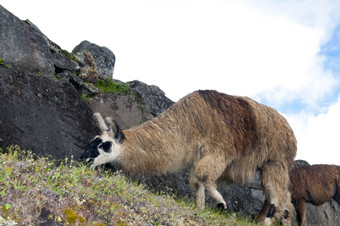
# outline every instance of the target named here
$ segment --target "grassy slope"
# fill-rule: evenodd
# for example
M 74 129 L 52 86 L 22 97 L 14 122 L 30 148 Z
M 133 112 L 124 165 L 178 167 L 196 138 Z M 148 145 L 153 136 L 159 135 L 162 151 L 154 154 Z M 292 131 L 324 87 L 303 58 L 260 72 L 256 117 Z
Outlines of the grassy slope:
M 71 159 L 57 165 L 46 158 L 35 158 L 29 153 L 22 150 L 18 146 L 14 146 L 0 151 L 0 225 L 8 225 L 17 223 L 35 225 L 46 221 L 48 224 L 57 223 L 64 225 L 200 225 L 255 225 L 251 221 L 237 217 L 233 214 L 219 213 L 209 209 L 199 211 L 192 202 L 177 199 L 172 195 L 166 194 L 158 195 L 152 193 L 136 183 L 130 182 L 119 172 L 105 172 L 98 169 L 93 171 L 84 165 L 79 165 Z

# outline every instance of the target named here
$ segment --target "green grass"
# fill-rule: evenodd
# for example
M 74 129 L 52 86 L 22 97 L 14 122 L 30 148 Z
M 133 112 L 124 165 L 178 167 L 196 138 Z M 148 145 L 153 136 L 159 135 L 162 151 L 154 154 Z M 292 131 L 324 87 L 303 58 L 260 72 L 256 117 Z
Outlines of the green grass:
M 124 94 L 128 94 L 132 95 L 132 92 L 129 86 L 125 84 L 116 83 L 113 79 L 98 79 L 95 83 L 94 85 L 98 88 L 99 88 L 102 93 L 115 93 Z
M 240 218 L 234 214 L 220 213 L 208 208 L 202 211 L 198 210 L 193 202 L 178 198 L 171 194 L 155 194 L 149 191 L 143 186 L 129 180 L 120 172 L 112 172 L 100 169 L 93 170 L 84 165 L 76 163 L 73 159 L 66 159 L 61 163 L 56 163 L 46 158 L 33 156 L 30 152 L 24 151 L 17 146 L 13 146 L 0 151 L 0 225 L 14 225 L 18 223 L 25 225 L 37 225 L 43 222 L 54 223 L 65 225 L 166 225 L 252 225 L 256 224 L 248 219 Z
M 9 64 L 4 64 L 3 60 L 4 59 L 0 58 L 0 65 L 5 65 L 6 68 L 10 69 L 13 67 Z

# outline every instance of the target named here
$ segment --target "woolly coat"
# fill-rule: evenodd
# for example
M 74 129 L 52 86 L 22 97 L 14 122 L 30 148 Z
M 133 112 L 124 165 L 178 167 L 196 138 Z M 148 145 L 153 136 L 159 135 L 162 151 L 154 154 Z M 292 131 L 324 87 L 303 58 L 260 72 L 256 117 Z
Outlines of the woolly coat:
M 211 156 L 212 161 L 207 161 L 207 167 L 212 163 L 223 162 L 224 174 L 219 178 L 229 182 L 243 183 L 246 178 L 252 178 L 255 171 L 268 161 L 278 161 L 288 171 L 296 154 L 296 140 L 293 132 L 285 118 L 272 108 L 258 103 L 250 98 L 233 96 L 213 91 L 196 91 L 184 97 L 159 116 L 137 127 L 122 131 L 125 138 L 122 142 L 121 163 L 125 170 L 131 173 L 164 173 L 175 172 L 195 165 L 198 161 L 206 156 Z

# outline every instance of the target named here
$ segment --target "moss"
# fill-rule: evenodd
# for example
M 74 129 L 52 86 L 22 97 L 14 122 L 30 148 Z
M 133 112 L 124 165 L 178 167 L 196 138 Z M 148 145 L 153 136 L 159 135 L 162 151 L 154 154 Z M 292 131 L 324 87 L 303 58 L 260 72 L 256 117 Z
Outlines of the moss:
M 81 97 L 83 100 L 87 100 L 89 97 L 89 95 L 83 93 L 82 95 L 81 93 Z
M 124 84 L 117 83 L 112 79 L 99 79 L 93 84 L 98 88 L 99 88 L 102 93 L 115 93 L 124 94 L 128 94 L 132 95 L 133 94 L 130 87 L 128 85 Z
M 94 94 L 88 94 L 82 93 L 81 96 L 82 99 L 86 101 L 88 98 L 91 98 L 95 96 Z
M 5 65 L 6 68 L 10 69 L 13 67 L 9 64 L 6 64 L 4 63 L 2 58 L 0 58 L 0 65 Z
M 62 50 L 62 54 L 67 58 L 74 61 L 77 61 L 76 57 L 71 53 L 66 50 Z
M 140 108 L 142 115 L 142 120 L 141 118 L 140 124 L 142 124 L 147 121 L 146 117 L 145 116 L 145 106 L 141 103 L 140 102 L 139 107 Z
M 68 224 L 74 224 L 78 221 L 80 223 L 85 223 L 85 219 L 81 216 L 77 215 L 73 210 L 67 209 L 65 210 L 66 220 Z

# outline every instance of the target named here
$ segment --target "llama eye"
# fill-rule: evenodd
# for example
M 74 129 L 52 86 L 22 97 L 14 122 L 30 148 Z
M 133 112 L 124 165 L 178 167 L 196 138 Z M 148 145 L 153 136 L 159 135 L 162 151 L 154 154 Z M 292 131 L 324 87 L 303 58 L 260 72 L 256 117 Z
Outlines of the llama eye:
M 112 143 L 108 141 L 106 142 L 105 142 L 100 145 L 99 144 L 99 148 L 103 149 L 105 152 L 110 153 L 111 151 L 111 149 Z
M 91 140 L 90 146 L 93 147 L 97 147 L 102 141 L 102 139 L 101 138 L 98 138 L 94 139 L 92 142 Z

